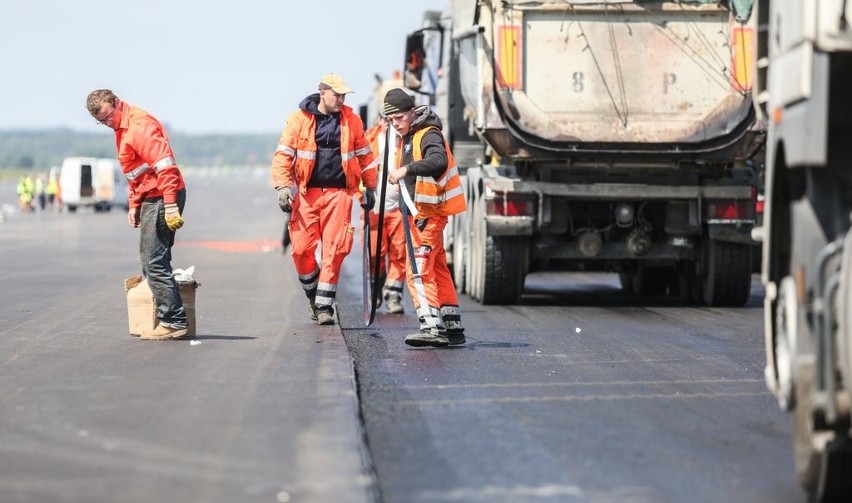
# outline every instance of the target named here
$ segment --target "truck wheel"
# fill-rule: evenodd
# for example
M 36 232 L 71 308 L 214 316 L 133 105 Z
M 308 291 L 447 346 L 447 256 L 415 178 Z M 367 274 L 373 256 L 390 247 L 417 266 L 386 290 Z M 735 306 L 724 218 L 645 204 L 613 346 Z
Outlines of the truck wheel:
M 815 370 L 813 363 L 797 365 L 797 378 L 795 383 L 796 405 L 792 419 L 795 468 L 800 485 L 812 496 L 817 492 L 819 473 L 819 454 L 814 446 L 813 429 L 813 421 L 811 413 L 811 391 L 813 387 Z
M 777 375 L 779 406 L 784 410 L 790 411 L 794 405 L 793 383 L 794 377 L 794 359 L 797 352 L 797 344 L 799 329 L 799 314 L 795 281 L 790 275 L 783 278 L 779 285 L 775 313 L 775 325 L 774 362 Z
M 847 232 L 844 240 L 841 264 L 839 293 L 837 297 L 837 313 L 838 325 L 835 339 L 838 353 L 837 357 L 839 362 L 840 380 L 847 383 L 852 382 L 852 232 Z M 852 398 L 852 386 L 844 386 L 847 397 Z
M 467 262 L 468 262 L 467 244 L 468 240 L 466 219 L 464 213 L 454 216 L 453 223 L 453 247 L 452 251 L 453 259 L 453 266 L 452 273 L 456 291 L 460 294 L 465 293 L 466 289 Z
M 721 241 L 706 240 L 703 247 L 704 261 L 704 269 L 702 273 L 702 296 L 705 304 L 714 307 L 741 307 L 747 302 L 750 295 L 751 285 L 751 261 L 750 254 L 751 250 L 748 245 Z
M 472 218 L 473 232 L 471 238 L 470 266 L 472 267 L 471 282 L 466 285 L 471 296 L 485 305 L 492 304 L 496 305 L 517 304 L 522 294 L 526 270 L 525 266 L 527 258 L 526 241 L 521 237 L 502 237 L 488 236 L 485 223 L 484 200 L 480 199 L 475 203 Z
M 815 364 L 811 361 L 797 365 L 797 376 L 795 384 L 796 404 L 793 416 L 793 436 L 796 473 L 801 486 L 805 489 L 814 501 L 849 501 L 852 496 L 852 479 L 848 475 L 852 469 L 852 443 L 847 435 L 839 431 L 815 431 L 811 407 L 811 395 L 815 381 Z
M 525 275 L 524 266 L 526 259 L 525 241 L 523 237 L 501 237 L 487 236 L 485 244 L 485 263 L 482 287 L 481 303 L 485 305 L 492 304 L 502 305 L 519 303 L 523 290 Z
M 481 208 L 482 204 L 471 204 L 472 209 L 470 242 L 468 244 L 470 261 L 467 265 L 466 278 L 466 288 L 469 295 L 476 300 L 480 300 L 482 294 L 483 272 L 485 260 L 483 245 L 486 233 L 484 215 Z

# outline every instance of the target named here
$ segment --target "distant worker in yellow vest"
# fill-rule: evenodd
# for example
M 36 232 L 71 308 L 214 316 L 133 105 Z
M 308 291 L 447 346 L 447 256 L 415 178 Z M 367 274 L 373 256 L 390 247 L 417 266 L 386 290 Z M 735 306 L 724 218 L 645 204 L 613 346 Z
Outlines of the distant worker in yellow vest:
M 416 271 L 412 271 L 411 260 L 407 261 L 408 286 L 421 324 L 418 333 L 405 336 L 405 344 L 417 347 L 426 346 L 439 347 L 464 344 L 465 340 L 454 282 L 448 267 L 443 239 L 443 232 L 450 216 L 463 212 L 466 208 L 464 195 L 455 161 L 441 130 L 441 120 L 426 106 L 415 107 L 414 99 L 400 88 L 389 90 L 384 99 L 383 111 L 400 136 L 397 148 L 397 168 L 388 173 L 388 182 L 395 184 L 404 178 L 406 190 L 402 191 L 402 202 L 408 210 L 415 260 Z
M 34 193 L 34 184 L 32 178 L 28 175 L 20 177 L 16 190 L 19 197 L 19 205 L 21 213 L 32 212 L 34 209 L 33 203 Z
M 46 196 L 47 200 L 47 207 L 52 210 L 54 208 L 59 190 L 58 182 L 55 175 L 52 171 L 49 176 L 48 182 L 45 191 Z

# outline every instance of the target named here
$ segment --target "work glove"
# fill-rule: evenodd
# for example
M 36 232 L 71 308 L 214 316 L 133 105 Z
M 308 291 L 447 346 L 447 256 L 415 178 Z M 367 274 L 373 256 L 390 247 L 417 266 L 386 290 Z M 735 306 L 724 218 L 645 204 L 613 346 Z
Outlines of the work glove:
M 165 204 L 165 221 L 167 226 L 169 230 L 173 232 L 183 226 L 184 222 L 182 218 L 177 204 L 172 203 L 168 204 Z
M 376 199 L 375 189 L 365 189 L 364 197 L 364 201 L 362 207 L 366 210 L 372 210 L 375 205 Z
M 279 206 L 284 213 L 290 213 L 292 209 L 292 202 L 295 198 L 288 187 L 282 187 L 278 189 L 278 202 Z

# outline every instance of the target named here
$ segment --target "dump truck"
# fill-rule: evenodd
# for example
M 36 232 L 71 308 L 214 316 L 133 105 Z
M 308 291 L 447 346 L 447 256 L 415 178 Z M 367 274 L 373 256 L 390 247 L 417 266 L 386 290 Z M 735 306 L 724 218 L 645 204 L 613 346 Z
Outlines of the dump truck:
M 815 501 L 852 501 L 852 444 L 850 440 L 850 403 L 852 399 L 852 234 L 849 227 L 852 216 L 852 101 L 847 94 L 852 87 L 852 3 L 841 0 L 760 0 L 756 6 L 759 29 L 757 36 L 757 72 L 754 95 L 758 110 L 768 121 L 764 223 L 755 234 L 762 239 L 763 256 L 761 277 L 767 291 L 764 300 L 766 363 L 766 382 L 782 409 L 791 412 L 794 461 L 799 482 Z
M 457 288 L 485 305 L 519 303 L 527 274 L 534 271 L 581 270 L 617 272 L 624 289 L 637 294 L 674 295 L 708 306 L 743 306 L 751 293 L 751 260 L 758 177 L 752 161 L 765 142 L 765 128 L 755 113 L 751 92 L 754 75 L 755 22 L 750 1 L 599 1 L 452 0 L 443 12 L 426 12 L 423 26 L 408 35 L 404 58 L 403 84 L 440 115 L 464 183 L 469 211 L 453 220 L 446 243 Z

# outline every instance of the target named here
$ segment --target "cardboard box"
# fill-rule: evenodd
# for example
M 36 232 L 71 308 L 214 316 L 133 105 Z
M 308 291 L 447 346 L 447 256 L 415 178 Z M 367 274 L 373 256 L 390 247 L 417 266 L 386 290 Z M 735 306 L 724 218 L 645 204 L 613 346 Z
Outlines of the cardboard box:
M 145 278 L 140 275 L 125 279 L 125 289 L 127 301 L 129 328 L 130 335 L 140 335 L 145 331 L 151 331 L 155 328 L 157 323 L 156 308 L 152 293 Z M 199 285 L 195 280 L 188 282 L 178 282 L 179 291 L 184 307 L 188 321 L 189 337 L 194 337 L 196 333 L 196 325 L 195 304 L 196 290 Z

